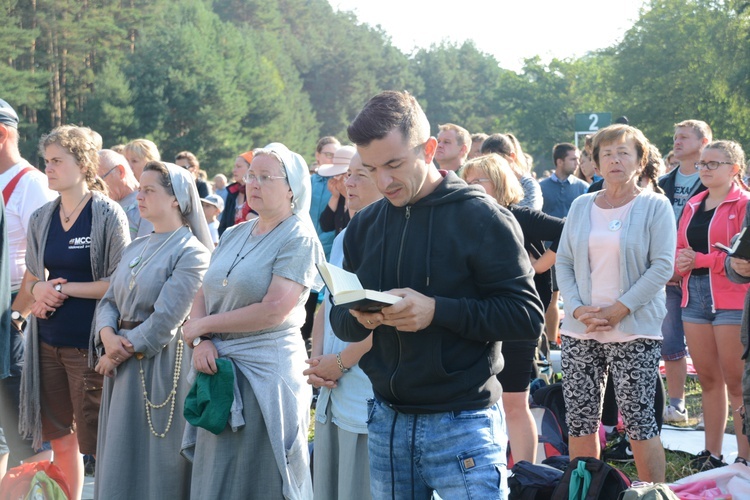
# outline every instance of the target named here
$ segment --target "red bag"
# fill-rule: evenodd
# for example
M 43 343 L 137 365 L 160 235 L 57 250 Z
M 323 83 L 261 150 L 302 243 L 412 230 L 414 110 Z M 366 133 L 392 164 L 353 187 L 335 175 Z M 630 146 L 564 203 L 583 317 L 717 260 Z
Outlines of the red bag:
M 25 463 L 13 468 L 8 471 L 0 484 L 0 498 L 10 500 L 23 500 L 28 494 L 31 487 L 32 480 L 37 473 L 42 471 L 59 485 L 67 498 L 70 498 L 70 487 L 64 474 L 58 466 L 48 461 L 42 461 L 38 462 Z

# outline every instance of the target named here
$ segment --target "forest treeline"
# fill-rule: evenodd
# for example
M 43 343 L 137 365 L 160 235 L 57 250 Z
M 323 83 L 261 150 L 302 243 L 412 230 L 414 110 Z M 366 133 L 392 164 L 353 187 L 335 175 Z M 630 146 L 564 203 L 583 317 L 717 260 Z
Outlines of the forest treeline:
M 625 115 L 666 153 L 671 143 L 672 125 L 681 119 L 696 118 L 710 122 L 717 137 L 734 139 L 750 147 L 750 2 L 711 0 L 652 0 L 644 5 L 639 18 L 620 43 L 577 59 L 543 61 L 539 58 L 528 59 L 519 73 L 501 68 L 496 60 L 470 43 L 437 45 L 408 55 L 396 48 L 382 30 L 359 22 L 352 13 L 335 12 L 326 0 L 0 0 L 0 94 L 22 114 L 22 152 L 33 163 L 38 137 L 55 126 L 66 123 L 87 125 L 101 133 L 107 146 L 144 136 L 156 142 L 167 159 L 182 150 L 194 151 L 210 174 L 229 170 L 237 153 L 278 140 L 310 158 L 318 137 L 331 134 L 345 140 L 345 127 L 371 95 L 385 89 L 407 89 L 418 97 L 433 126 L 450 121 L 461 124 L 472 132 L 514 132 L 536 160 L 538 169 L 549 166 L 552 144 L 572 139 L 575 112 L 611 112 L 614 116 Z M 605 26 L 581 26 L 595 37 Z

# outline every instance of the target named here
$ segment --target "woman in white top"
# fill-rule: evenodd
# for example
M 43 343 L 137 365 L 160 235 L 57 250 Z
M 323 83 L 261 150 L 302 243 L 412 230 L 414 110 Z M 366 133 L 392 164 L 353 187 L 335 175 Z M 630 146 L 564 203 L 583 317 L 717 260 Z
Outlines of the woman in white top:
M 666 312 L 663 289 L 672 274 L 676 241 L 673 215 L 667 197 L 638 187 L 638 177 L 646 161 L 648 142 L 639 130 L 625 125 L 613 125 L 598 132 L 593 140 L 593 155 L 607 186 L 606 190 L 580 196 L 572 205 L 567 219 L 578 223 L 565 225 L 557 255 L 557 275 L 566 313 L 562 328 L 562 348 L 563 390 L 567 410 L 566 421 L 570 429 L 570 457 L 599 456 L 598 428 L 601 417 L 603 392 L 608 375 L 613 377 L 616 397 L 631 444 L 640 480 L 663 483 L 665 472 L 665 458 L 658 431 L 653 404 L 661 345 L 661 322 Z

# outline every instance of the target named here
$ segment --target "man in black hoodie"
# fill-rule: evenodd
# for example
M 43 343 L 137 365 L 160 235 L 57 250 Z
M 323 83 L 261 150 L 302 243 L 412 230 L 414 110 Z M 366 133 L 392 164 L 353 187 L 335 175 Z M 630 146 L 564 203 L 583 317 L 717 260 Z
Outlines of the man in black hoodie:
M 438 171 L 432 163 L 437 143 L 429 134 L 429 123 L 417 101 L 409 93 L 388 91 L 373 97 L 348 128 L 349 137 L 356 145 L 362 161 L 385 198 L 360 211 L 350 222 L 344 242 L 345 268 L 357 274 L 364 288 L 387 291 L 403 298 L 399 302 L 376 313 L 363 313 L 337 306 L 332 308 L 331 320 L 335 334 L 346 341 L 361 341 L 374 329 L 373 347 L 359 363 L 372 382 L 375 398 L 370 409 L 368 425 L 372 493 L 374 498 L 413 496 L 426 499 L 433 490 L 444 498 L 506 498 L 506 439 L 497 375 L 502 369 L 501 341 L 538 339 L 543 327 L 543 308 L 533 286 L 533 271 L 523 246 L 523 237 L 512 215 L 476 188 L 468 186 L 452 172 Z

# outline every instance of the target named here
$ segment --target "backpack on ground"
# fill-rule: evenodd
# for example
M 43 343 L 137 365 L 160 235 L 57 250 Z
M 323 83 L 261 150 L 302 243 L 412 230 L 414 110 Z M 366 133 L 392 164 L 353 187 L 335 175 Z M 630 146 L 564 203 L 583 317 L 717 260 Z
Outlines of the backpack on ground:
M 70 488 L 63 472 L 58 466 L 48 461 L 42 461 L 22 464 L 9 470 L 0 484 L 0 498 L 11 500 L 35 499 L 61 500 L 70 498 Z
M 666 483 L 660 483 L 652 484 L 648 483 L 648 484 L 633 486 L 622 492 L 618 498 L 618 500 L 679 500 L 679 498 L 669 487 Z
M 568 448 L 563 438 L 561 427 L 552 411 L 546 407 L 535 405 L 531 405 L 530 410 L 535 420 L 538 439 L 536 464 L 540 464 L 549 458 L 555 456 L 568 455 Z M 508 451 L 508 468 L 512 468 L 515 462 L 512 455 L 512 450 L 509 446 Z
M 512 466 L 511 473 L 508 479 L 508 484 L 510 491 L 509 500 L 544 500 L 549 499 L 564 473 L 550 466 L 532 464 L 526 461 L 521 461 Z
M 568 441 L 568 428 L 565 419 L 566 412 L 564 399 L 562 389 L 562 383 L 557 383 L 545 386 L 537 389 L 533 394 L 533 400 L 535 404 L 550 409 L 556 418 L 561 430 L 563 440 L 567 445 Z
M 631 486 L 630 480 L 620 471 L 597 459 L 589 457 L 579 457 L 571 461 L 569 467 L 551 496 L 551 500 L 610 500 L 617 499 L 619 494 Z

